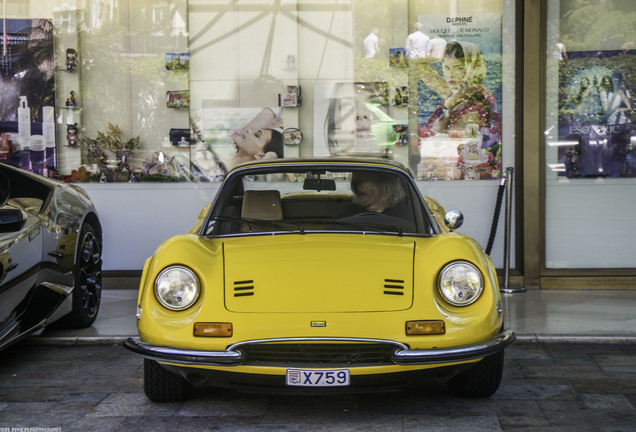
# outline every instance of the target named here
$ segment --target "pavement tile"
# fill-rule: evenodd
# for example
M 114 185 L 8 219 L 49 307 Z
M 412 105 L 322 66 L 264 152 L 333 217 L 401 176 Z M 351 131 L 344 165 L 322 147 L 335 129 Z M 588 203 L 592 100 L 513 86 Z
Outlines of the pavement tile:
M 168 403 L 160 404 L 154 403 L 136 393 L 111 393 L 101 402 L 94 407 L 87 415 L 87 417 L 118 417 L 141 416 L 149 416 L 164 417 L 176 415 L 181 406 L 181 403 Z
M 529 428 L 542 428 L 550 425 L 548 421 L 543 415 L 538 416 L 534 415 L 527 415 L 523 416 L 508 416 L 500 417 L 500 423 L 503 430 L 523 430 L 525 431 Z
M 635 408 L 636 406 L 636 391 L 635 393 L 625 394 L 625 396 Z
M 636 394 L 636 379 L 629 379 L 618 377 L 606 377 L 603 379 L 588 379 L 587 377 L 577 378 L 574 377 L 569 379 L 575 391 L 582 393 L 604 393 L 611 394 L 615 393 L 632 394 Z
M 85 402 L 92 402 L 96 404 L 101 402 L 109 395 L 106 393 L 72 393 L 62 396 L 64 397 L 60 400 L 64 403 Z
M 626 411 L 635 411 L 635 408 L 625 396 L 621 394 L 589 394 L 583 393 L 581 397 L 586 407 L 593 409 L 621 410 Z
M 410 416 L 404 419 L 403 424 L 404 430 L 411 431 L 417 431 L 454 432 L 458 431 L 467 432 L 481 432 L 485 431 L 494 432 L 503 430 L 497 417 L 492 415 L 477 416 L 440 417 L 424 415 L 426 416 Z
M 191 417 L 217 417 L 240 416 L 250 412 L 250 416 L 260 416 L 264 415 L 267 409 L 267 402 L 261 398 L 251 397 L 248 395 L 236 395 L 227 399 L 215 398 L 216 399 L 206 398 L 202 398 L 190 401 L 186 404 L 181 405 L 175 414 L 178 416 Z
M 79 420 L 83 417 L 83 413 L 90 409 L 95 405 L 92 403 L 73 403 L 61 404 L 58 402 L 13 402 L 0 412 L 0 427 L 19 428 L 62 428 L 68 424 Z
M 597 356 L 592 356 L 593 359 L 606 374 L 610 375 L 615 373 L 620 374 L 630 374 L 630 378 L 636 378 L 636 358 L 632 355 L 601 355 Z
M 617 410 L 591 409 L 579 410 L 574 413 L 560 410 L 556 412 L 546 408 L 544 411 L 547 418 L 551 425 L 570 428 L 574 427 L 584 431 L 634 431 L 636 428 L 636 413 Z
M 576 412 L 580 410 L 588 409 L 583 402 L 578 397 L 577 399 L 567 400 L 548 400 L 538 401 L 537 403 L 542 412 L 547 409 L 554 411 Z
M 590 359 L 579 359 L 566 362 L 561 362 L 557 363 L 548 361 L 539 361 L 529 360 L 531 361 L 521 360 L 518 361 L 524 373 L 527 378 L 565 378 L 574 377 L 603 378 L 606 376 L 600 367 Z
M 540 380 L 528 380 L 525 382 L 508 383 L 504 382 L 500 387 L 496 394 L 491 397 L 497 400 L 574 400 L 577 396 L 575 391 L 569 383 L 563 383 Z
M 549 343 L 542 345 L 546 351 L 553 359 L 562 360 L 570 360 L 580 358 L 585 358 L 586 356 L 611 355 L 624 355 L 632 350 L 629 348 L 630 344 L 623 344 L 601 343 L 589 344 L 585 343 L 581 344 L 577 343 L 572 343 L 554 344 Z M 602 338 L 598 340 L 602 343 Z
M 296 426 L 300 427 L 309 425 L 329 431 L 334 430 L 364 430 L 369 427 L 373 427 L 373 430 L 391 430 L 395 424 L 400 422 L 402 415 L 400 414 L 390 415 L 371 412 L 362 412 L 357 410 L 329 409 L 324 409 L 318 403 L 316 406 L 292 409 L 278 406 L 269 408 L 260 425 L 273 425 Z
M 107 432 L 134 431 L 134 429 L 127 429 L 121 426 L 127 419 L 124 417 L 106 417 L 102 418 L 90 417 L 85 416 L 77 421 L 67 424 L 63 427 L 61 432 Z
M 546 349 L 544 344 L 522 344 L 517 342 L 505 349 L 505 360 L 550 360 L 551 358 L 549 353 Z
M 66 399 L 68 394 L 72 389 L 68 387 L 51 386 L 46 386 L 37 387 L 33 386 L 23 387 L 5 387 L 1 390 L 3 394 L 2 399 L 7 402 L 42 402 L 57 401 L 61 399 Z

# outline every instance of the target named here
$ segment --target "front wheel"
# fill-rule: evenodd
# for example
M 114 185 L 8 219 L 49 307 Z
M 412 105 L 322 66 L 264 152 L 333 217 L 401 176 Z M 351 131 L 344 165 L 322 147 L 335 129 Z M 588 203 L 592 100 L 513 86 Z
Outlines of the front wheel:
M 504 350 L 486 357 L 474 364 L 472 368 L 451 379 L 448 383 L 449 388 L 452 394 L 456 396 L 463 397 L 479 398 L 492 396 L 496 392 L 500 385 L 502 377 L 504 364 Z
M 144 391 L 146 395 L 151 401 L 158 402 L 176 402 L 186 400 L 193 386 L 181 376 L 175 374 L 160 366 L 155 360 L 144 359 Z

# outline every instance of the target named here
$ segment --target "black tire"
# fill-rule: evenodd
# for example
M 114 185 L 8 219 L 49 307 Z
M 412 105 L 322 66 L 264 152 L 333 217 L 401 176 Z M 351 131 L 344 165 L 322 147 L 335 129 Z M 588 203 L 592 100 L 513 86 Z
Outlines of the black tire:
M 101 240 L 95 229 L 89 222 L 82 226 L 79 233 L 74 274 L 74 287 L 72 295 L 72 311 L 57 322 L 56 327 L 83 328 L 91 326 L 97 317 L 101 301 L 102 281 L 102 259 L 101 255 L 102 249 Z
M 160 366 L 155 360 L 144 359 L 144 391 L 146 395 L 151 401 L 158 402 L 177 402 L 185 400 L 189 395 L 193 385 L 180 376 L 175 374 Z
M 484 358 L 473 366 L 470 370 L 466 371 L 451 379 L 448 383 L 449 388 L 452 394 L 460 397 L 479 398 L 483 398 L 491 396 L 497 391 L 500 385 L 502 377 L 504 364 L 504 350 Z

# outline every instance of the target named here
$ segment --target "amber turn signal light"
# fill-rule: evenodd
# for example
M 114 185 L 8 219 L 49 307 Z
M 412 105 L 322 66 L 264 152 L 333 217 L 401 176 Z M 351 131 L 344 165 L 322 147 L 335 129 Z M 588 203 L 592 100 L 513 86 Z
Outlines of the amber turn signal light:
M 406 322 L 406 335 L 438 335 L 445 334 L 445 325 L 444 321 L 440 320 L 424 320 L 422 321 L 412 321 Z
M 198 322 L 194 324 L 194 336 L 205 337 L 231 337 L 233 333 L 232 323 L 212 322 Z

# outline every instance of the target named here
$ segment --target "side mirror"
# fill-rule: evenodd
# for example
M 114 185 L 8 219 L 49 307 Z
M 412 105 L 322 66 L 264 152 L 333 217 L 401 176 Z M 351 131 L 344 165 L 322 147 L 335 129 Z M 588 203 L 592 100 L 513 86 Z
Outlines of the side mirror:
M 0 209 L 0 233 L 7 233 L 14 232 L 18 231 L 22 229 L 26 221 L 23 214 L 21 210 L 17 209 Z
M 10 181 L 8 177 L 2 172 L 0 172 L 0 207 L 4 206 L 8 200 L 10 196 Z
M 461 227 L 464 221 L 464 216 L 460 210 L 455 209 L 447 212 L 445 216 L 445 223 L 448 228 L 453 231 Z

